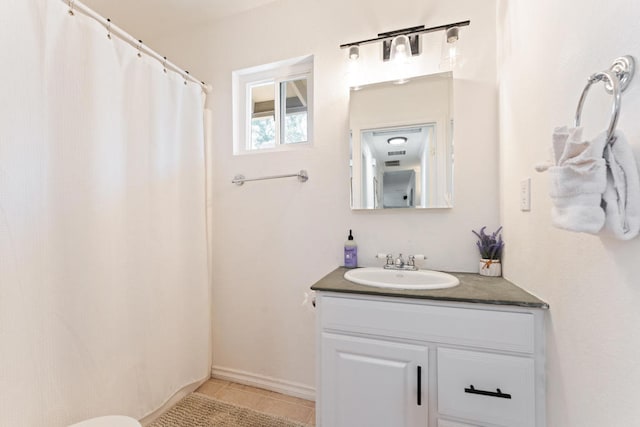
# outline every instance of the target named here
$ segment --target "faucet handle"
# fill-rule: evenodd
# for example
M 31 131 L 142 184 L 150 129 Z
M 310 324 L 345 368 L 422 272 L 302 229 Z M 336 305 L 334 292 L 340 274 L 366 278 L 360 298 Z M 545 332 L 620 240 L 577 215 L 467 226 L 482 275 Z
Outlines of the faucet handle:
M 421 254 L 417 254 L 415 255 L 409 255 L 407 264 L 412 267 L 415 267 L 415 260 L 423 260 L 427 257 Z
M 382 258 L 386 259 L 386 265 L 392 265 L 393 263 L 393 258 L 392 254 L 388 253 L 389 254 L 382 253 L 378 253 L 375 258 L 384 259 Z

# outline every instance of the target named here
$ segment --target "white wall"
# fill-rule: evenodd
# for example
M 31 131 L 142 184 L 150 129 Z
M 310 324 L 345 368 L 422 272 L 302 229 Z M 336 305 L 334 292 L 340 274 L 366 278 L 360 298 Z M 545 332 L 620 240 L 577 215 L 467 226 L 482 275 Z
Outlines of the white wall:
M 631 426 L 640 423 L 640 307 L 640 238 L 627 242 L 558 230 L 550 226 L 550 201 L 547 195 L 548 175 L 533 172 L 534 163 L 547 159 L 551 133 L 555 125 L 571 124 L 580 94 L 590 74 L 607 68 L 618 55 L 631 54 L 640 60 L 640 2 L 615 1 L 605 4 L 596 0 L 534 1 L 526 0 L 501 0 L 498 8 L 499 46 L 502 213 L 507 245 L 504 265 L 507 278 L 532 291 L 550 303 L 547 344 L 548 348 L 548 426 L 553 427 L 576 426 Z M 636 76 L 635 80 L 624 95 L 619 125 L 637 152 L 640 148 L 640 77 Z M 586 102 L 584 121 L 590 136 L 608 125 L 611 99 L 599 84 L 592 87 Z M 532 177 L 532 212 L 520 213 L 518 197 L 519 180 L 527 175 Z
M 350 227 L 355 232 L 361 266 L 380 264 L 373 256 L 378 252 L 426 253 L 426 268 L 473 272 L 477 267 L 477 256 L 471 229 L 486 225 L 494 229 L 498 223 L 497 100 L 495 53 L 495 5 L 494 1 L 454 0 L 402 0 L 391 4 L 381 0 L 282 0 L 243 14 L 148 43 L 214 86 L 208 104 L 213 111 L 214 133 L 214 247 L 213 278 L 214 366 L 262 375 L 312 388 L 315 382 L 314 313 L 301 306 L 302 294 L 316 281 L 342 263 L 342 246 Z M 456 124 L 456 200 L 454 209 L 420 211 L 352 212 L 349 207 L 348 86 L 346 51 L 339 49 L 339 44 L 369 38 L 380 32 L 422 24 L 433 26 L 469 19 L 473 22 L 460 32 L 468 58 L 453 75 L 457 79 L 454 96 Z M 315 145 L 308 150 L 232 157 L 232 114 L 231 71 L 312 53 L 315 57 Z M 415 74 L 439 72 L 441 33 L 423 37 L 425 53 L 411 71 Z M 302 185 L 294 179 L 257 182 L 237 187 L 229 181 L 240 172 L 248 177 L 295 172 L 303 168 L 309 171 L 310 180 Z M 360 50 L 369 72 L 363 79 L 391 78 L 393 74 L 381 65 L 379 44 Z

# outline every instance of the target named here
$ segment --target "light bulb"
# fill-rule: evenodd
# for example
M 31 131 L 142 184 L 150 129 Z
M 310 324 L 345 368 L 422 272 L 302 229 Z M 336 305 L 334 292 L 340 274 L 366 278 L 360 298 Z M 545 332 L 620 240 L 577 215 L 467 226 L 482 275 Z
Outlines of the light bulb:
M 350 58 L 347 64 L 346 78 L 348 86 L 353 90 L 359 90 L 361 84 L 362 78 L 362 74 L 360 61 Z
M 443 40 L 442 44 L 440 68 L 443 69 L 451 69 L 456 66 L 460 55 L 459 42 L 459 27 L 452 27 L 446 30 L 446 34 Z
M 356 46 L 351 46 L 349 49 L 349 59 L 352 61 L 356 61 L 359 57 L 359 48 L 356 44 Z
M 459 28 L 457 27 L 451 27 L 446 30 L 446 39 L 448 43 L 455 43 L 459 38 Z
M 394 38 L 391 44 L 390 51 L 390 60 L 396 62 L 406 62 L 412 54 L 411 49 L 409 37 L 406 35 L 401 35 Z

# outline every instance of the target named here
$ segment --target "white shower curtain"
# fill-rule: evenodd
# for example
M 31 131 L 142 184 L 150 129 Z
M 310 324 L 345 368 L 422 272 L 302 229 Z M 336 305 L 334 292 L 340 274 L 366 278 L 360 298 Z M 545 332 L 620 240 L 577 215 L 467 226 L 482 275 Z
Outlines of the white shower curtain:
M 171 72 L 163 73 L 162 65 L 115 37 L 109 39 L 103 26 L 78 12 L 72 17 L 61 0 L 1 0 L 0 13 L 0 427 L 64 426 L 82 419 L 107 414 L 124 414 L 138 418 L 158 408 L 180 388 L 208 376 L 210 367 L 209 300 L 207 267 L 203 103 L 202 88 Z

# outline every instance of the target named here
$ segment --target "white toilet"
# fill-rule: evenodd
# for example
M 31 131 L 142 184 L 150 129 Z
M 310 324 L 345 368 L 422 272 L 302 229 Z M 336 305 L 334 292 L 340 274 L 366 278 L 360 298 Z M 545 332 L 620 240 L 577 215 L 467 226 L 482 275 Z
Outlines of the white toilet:
M 68 426 L 69 427 L 141 427 L 141 424 L 136 420 L 132 418 L 125 416 L 106 416 L 94 418 L 87 420 Z

